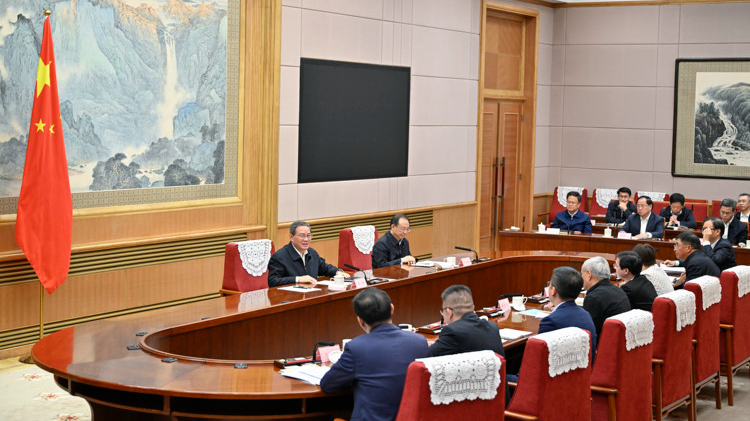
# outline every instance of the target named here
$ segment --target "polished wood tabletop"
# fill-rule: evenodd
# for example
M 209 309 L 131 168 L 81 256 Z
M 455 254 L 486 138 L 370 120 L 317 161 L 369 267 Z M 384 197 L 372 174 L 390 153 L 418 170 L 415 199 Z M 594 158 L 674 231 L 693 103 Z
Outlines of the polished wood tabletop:
M 272 363 L 272 359 L 310 355 L 317 340 L 336 342 L 362 334 L 353 314 L 350 301 L 359 290 L 335 292 L 321 285 L 320 290 L 301 293 L 273 288 L 88 323 L 65 329 L 45 337 L 34 346 L 32 355 L 39 366 L 55 374 L 58 384 L 72 394 L 86 398 L 99 419 L 132 419 L 134 413 L 149 414 L 150 419 L 175 419 L 192 414 L 208 420 L 231 416 L 274 419 L 292 416 L 323 417 L 351 406 L 351 395 L 326 395 L 316 386 L 282 377 Z M 501 293 L 519 293 L 530 295 L 540 292 L 555 267 L 566 265 L 578 267 L 595 253 L 546 251 L 503 251 L 490 254 L 491 260 L 466 267 L 442 270 L 403 266 L 395 266 L 374 270 L 376 276 L 395 279 L 375 286 L 388 292 L 395 306 L 394 323 L 407 323 L 417 326 L 437 321 L 441 306 L 440 292 L 452 284 L 464 284 L 472 288 L 477 308 L 493 305 Z M 539 321 L 532 318 L 515 320 L 510 315 L 497 319 L 498 325 L 536 332 Z M 248 364 L 245 369 L 234 368 L 236 363 Z M 163 362 L 162 358 L 176 358 L 174 363 Z M 258 403 L 253 405 L 240 402 L 248 399 Z M 139 345 L 139 349 L 129 350 L 128 345 Z

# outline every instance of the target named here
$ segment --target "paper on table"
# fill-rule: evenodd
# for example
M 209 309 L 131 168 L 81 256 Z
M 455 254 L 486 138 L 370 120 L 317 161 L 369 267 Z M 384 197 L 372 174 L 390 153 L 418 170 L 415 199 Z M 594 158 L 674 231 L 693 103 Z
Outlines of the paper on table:
M 312 287 L 298 286 L 294 286 L 280 287 L 279 290 L 283 290 L 288 291 L 305 293 L 310 292 L 317 291 L 321 291 L 321 289 L 319 288 Z
M 550 312 L 537 309 L 530 309 L 519 312 L 519 313 L 524 315 L 536 317 L 534 318 L 543 318 L 550 314 Z
M 677 266 L 669 266 L 663 264 L 663 263 L 659 265 L 661 266 L 660 267 L 666 271 L 678 273 L 684 273 L 685 271 L 685 267 Z
M 534 332 L 527 331 L 523 331 L 509 328 L 503 328 L 499 330 L 501 338 L 504 340 L 513 340 L 521 338 L 530 335 Z
M 314 385 L 319 385 L 322 378 L 331 367 L 319 366 L 315 364 L 305 364 L 300 366 L 295 366 L 284 368 L 278 372 L 283 376 L 298 379 Z
M 334 281 L 330 280 L 325 280 L 321 281 L 318 281 L 316 285 L 322 285 L 329 286 L 335 283 Z M 353 279 L 349 278 L 345 278 L 345 283 L 351 283 Z

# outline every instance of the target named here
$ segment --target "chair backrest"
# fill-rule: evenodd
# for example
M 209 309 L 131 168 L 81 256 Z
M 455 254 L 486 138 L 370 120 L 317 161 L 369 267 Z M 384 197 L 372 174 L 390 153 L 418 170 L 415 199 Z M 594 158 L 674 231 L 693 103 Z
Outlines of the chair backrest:
M 653 332 L 653 320 L 650 312 L 639 310 L 632 310 L 604 321 L 591 379 L 592 385 L 618 389 L 615 397 L 616 411 L 616 420 L 647 421 L 651 420 L 651 412 L 650 405 L 642 404 L 651 401 L 651 367 Z M 608 405 L 607 396 L 592 393 L 592 420 L 606 420 L 608 413 Z M 629 345 L 625 329 L 631 329 L 631 342 Z M 650 339 L 644 333 L 650 329 Z M 640 332 L 632 333 L 638 328 L 644 329 Z M 652 322 L 649 326 L 647 320 Z
M 339 249 L 337 266 L 341 268 L 345 268 L 345 263 L 359 268 L 363 270 L 368 270 L 372 269 L 372 250 L 374 245 L 378 238 L 377 228 L 371 225 L 369 226 L 361 226 L 342 229 L 339 234 Z
M 708 217 L 708 203 L 691 203 L 685 202 L 685 206 L 691 209 L 695 218 L 696 222 L 701 222 Z
M 233 291 L 246 292 L 261 289 L 268 288 L 268 261 L 275 250 L 272 240 L 250 240 L 248 241 L 229 243 L 225 246 L 225 254 L 224 273 L 222 289 Z
M 587 213 L 588 205 L 587 189 L 580 187 L 556 186 L 553 192 L 550 209 L 550 222 L 553 220 L 556 214 L 566 209 L 567 195 L 569 191 L 578 191 L 581 195 L 581 204 L 579 210 Z
M 606 189 L 598 188 L 593 190 L 592 195 L 592 199 L 590 203 L 589 210 L 590 208 L 589 214 L 593 216 L 596 215 L 606 215 L 607 210 L 609 203 L 613 200 L 617 200 L 617 189 Z
M 703 203 L 707 204 L 709 203 L 707 199 L 686 198 L 685 198 L 685 203 Z
M 652 212 L 658 216 L 659 216 L 661 210 L 670 206 L 669 202 L 663 201 L 653 201 L 653 205 Z
M 711 205 L 711 216 L 718 217 L 720 217 L 720 209 L 722 200 L 712 200 Z
M 719 347 L 720 327 L 720 313 L 721 287 L 718 277 L 703 276 L 685 284 L 684 288 L 694 294 L 696 298 L 696 319 L 693 336 L 697 343 L 695 351 L 696 369 L 696 377 L 695 382 L 699 383 L 719 372 Z
M 657 201 L 664 201 L 669 202 L 670 195 L 667 193 L 660 192 L 640 191 L 636 191 L 634 198 L 634 201 L 637 203 L 638 198 L 641 196 L 646 196 L 650 197 L 652 201 L 656 202 Z
M 588 357 L 585 367 L 573 369 L 551 377 L 550 373 L 549 354 L 557 352 L 545 340 L 539 339 L 547 335 L 562 332 L 568 336 L 578 335 L 581 333 L 568 334 L 574 330 L 579 331 L 589 337 L 588 332 L 572 327 L 541 334 L 528 339 L 520 369 L 517 388 L 508 406 L 508 410 L 538 417 L 540 421 L 551 420 L 581 420 L 589 421 L 591 417 L 591 372 L 590 363 L 591 349 L 589 344 Z M 570 343 L 562 342 L 555 347 L 570 347 Z
M 452 421 L 466 418 L 467 414 L 471 414 L 471 418 L 489 420 L 501 417 L 505 409 L 505 391 L 506 373 L 505 360 L 502 356 L 495 354 L 500 360 L 500 382 L 494 399 L 488 400 L 478 398 L 473 400 L 454 401 L 448 404 L 432 404 L 430 382 L 431 375 L 424 363 L 420 361 L 413 361 L 408 368 L 401 401 L 396 421 L 426 420 L 437 421 Z M 467 367 L 470 372 L 475 367 Z
M 666 406 L 681 399 L 690 394 L 691 388 L 691 353 L 693 334 L 693 323 L 688 324 L 677 330 L 677 319 L 685 320 L 683 316 L 679 316 L 676 302 L 669 298 L 685 294 L 693 294 L 684 290 L 671 292 L 658 297 L 653 301 L 652 312 L 654 320 L 654 331 L 653 358 L 665 360 L 662 366 L 662 405 Z M 658 390 L 653 388 L 653 401 L 656 402 L 656 394 Z
M 750 266 L 739 266 L 722 272 L 720 280 L 721 286 L 720 323 L 734 325 L 732 334 L 733 338 L 732 348 L 735 363 L 750 357 L 750 293 L 747 292 L 746 283 L 740 284 L 741 277 L 750 276 Z M 720 357 L 722 363 L 726 362 L 725 339 L 720 339 Z

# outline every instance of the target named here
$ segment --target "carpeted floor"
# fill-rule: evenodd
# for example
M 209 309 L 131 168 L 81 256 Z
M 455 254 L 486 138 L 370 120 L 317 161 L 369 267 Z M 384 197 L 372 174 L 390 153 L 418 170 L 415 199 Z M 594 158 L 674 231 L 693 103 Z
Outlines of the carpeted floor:
M 4 421 L 55 421 L 92 420 L 89 405 L 81 398 L 71 396 L 56 385 L 51 374 L 34 365 L 20 363 L 17 358 L 0 360 L 0 417 Z M 734 393 L 735 405 L 731 407 L 727 405 L 726 386 L 726 379 L 722 378 L 724 385 L 722 389 L 722 410 L 716 410 L 712 386 L 707 386 L 698 397 L 698 421 L 738 420 L 747 419 L 750 412 L 750 371 L 745 367 L 736 375 Z M 687 409 L 681 408 L 674 411 L 666 420 L 687 420 Z

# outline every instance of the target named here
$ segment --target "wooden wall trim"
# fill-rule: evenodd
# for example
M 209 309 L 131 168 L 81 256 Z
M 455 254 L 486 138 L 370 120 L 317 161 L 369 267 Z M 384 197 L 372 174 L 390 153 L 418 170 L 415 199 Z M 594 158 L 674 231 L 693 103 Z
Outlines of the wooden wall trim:
M 441 205 L 403 209 L 375 212 L 352 215 L 332 217 L 309 219 L 304 220 L 312 225 L 332 223 L 344 221 L 351 221 L 362 220 L 372 218 L 378 218 L 386 216 L 390 219 L 394 215 L 401 213 L 408 215 L 411 219 L 413 214 L 422 212 L 473 206 L 477 205 L 475 200 L 470 202 L 464 202 Z M 288 228 L 292 222 L 282 222 L 278 224 L 278 228 Z
M 728 3 L 744 3 L 748 0 L 662 0 L 626 1 L 594 2 L 570 3 L 549 3 L 542 0 L 518 0 L 519 2 L 537 5 L 555 9 L 560 8 L 600 7 L 616 7 L 639 6 L 652 6 L 675 5 L 713 4 Z

